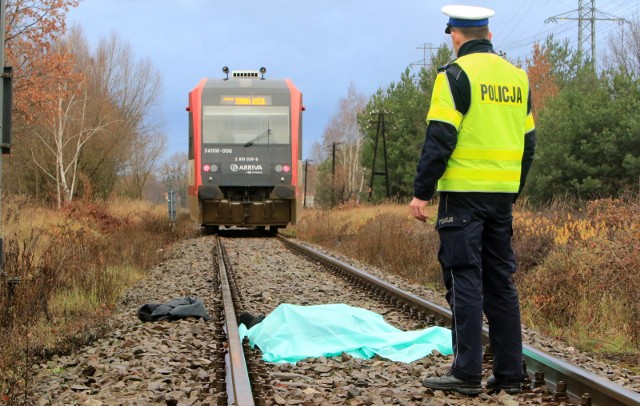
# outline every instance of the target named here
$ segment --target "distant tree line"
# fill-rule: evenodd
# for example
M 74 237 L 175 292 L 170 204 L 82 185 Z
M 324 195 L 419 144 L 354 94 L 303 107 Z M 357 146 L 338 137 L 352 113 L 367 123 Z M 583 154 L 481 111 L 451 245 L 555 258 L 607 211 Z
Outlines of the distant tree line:
M 13 139 L 12 154 L 3 158 L 4 188 L 7 193 L 27 195 L 61 207 L 80 196 L 89 199 L 122 195 L 139 199 L 144 197 L 144 191 L 154 184 L 157 194 L 167 186 L 185 189 L 186 168 L 178 162 L 187 160 L 185 154 L 178 154 L 164 164 L 160 161 L 166 141 L 155 110 L 162 86 L 162 78 L 149 59 L 137 59 L 129 45 L 114 33 L 100 40 L 94 50 L 90 47 L 80 26 L 67 29 L 65 21 L 67 10 L 78 5 L 78 0 L 6 0 L 5 65 L 13 67 L 14 86 Z M 184 175 L 175 174 L 176 169 L 185 170 Z
M 550 36 L 543 42 L 533 45 L 531 56 L 524 61 L 512 61 L 527 71 L 532 91 L 538 143 L 536 157 L 524 193 L 533 202 L 543 203 L 559 197 L 583 200 L 618 196 L 629 191 L 640 192 L 640 48 L 640 23 L 636 20 L 615 38 L 611 37 L 604 65 L 596 70 L 593 63 L 571 49 L 568 41 L 559 41 Z M 455 58 L 448 44 L 443 44 L 432 57 L 429 65 L 416 72 L 406 69 L 399 79 L 367 98 L 351 86 L 346 98 L 340 100 L 338 111 L 323 134 L 324 147 L 315 146 L 313 159 L 319 167 L 314 203 L 324 207 L 369 199 L 368 185 L 373 179 L 372 201 L 386 200 L 385 177 L 372 175 L 375 140 L 379 138 L 374 170 L 380 171 L 383 166 L 382 143 L 375 116 L 385 113 L 388 176 L 391 198 L 406 199 L 413 195 L 413 180 L 426 129 L 426 119 L 437 69 Z M 339 152 L 334 156 L 328 146 L 339 142 Z M 358 164 L 353 163 L 353 152 L 359 155 Z M 346 181 L 356 178 L 358 182 Z

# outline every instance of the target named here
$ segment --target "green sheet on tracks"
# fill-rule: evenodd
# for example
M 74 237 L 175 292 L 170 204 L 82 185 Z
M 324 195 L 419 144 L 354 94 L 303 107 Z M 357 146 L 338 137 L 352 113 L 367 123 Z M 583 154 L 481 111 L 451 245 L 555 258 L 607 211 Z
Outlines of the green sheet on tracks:
M 263 361 L 275 363 L 293 363 L 307 358 L 324 356 L 328 357 L 337 356 L 344 352 L 354 357 L 369 359 L 376 354 L 389 360 L 409 363 L 429 355 L 435 350 L 447 356 L 452 353 L 451 330 L 436 326 L 414 331 L 403 331 L 385 322 L 382 316 L 372 311 L 343 304 L 331 304 L 308 306 L 281 304 L 262 321 L 248 330 L 241 324 L 240 336 L 248 336 L 252 346 L 257 345 L 263 353 Z

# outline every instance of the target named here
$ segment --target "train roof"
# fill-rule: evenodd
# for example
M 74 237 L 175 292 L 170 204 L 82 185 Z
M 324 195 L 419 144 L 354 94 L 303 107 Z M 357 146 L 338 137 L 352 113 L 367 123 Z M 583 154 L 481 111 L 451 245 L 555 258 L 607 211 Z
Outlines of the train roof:
M 287 79 L 272 79 L 250 78 L 231 78 L 227 79 L 207 78 L 203 89 L 230 89 L 245 88 L 268 89 L 273 89 L 277 88 L 288 89 Z
M 273 79 L 263 77 L 267 69 L 263 68 L 258 71 L 230 71 L 225 67 L 223 70 L 227 77 L 219 78 L 210 77 L 201 79 L 194 89 L 189 94 L 200 92 L 201 96 L 207 95 L 213 95 L 232 92 L 239 94 L 252 94 L 255 92 L 267 94 L 282 94 L 282 95 L 295 93 L 301 96 L 301 93 L 289 78 Z

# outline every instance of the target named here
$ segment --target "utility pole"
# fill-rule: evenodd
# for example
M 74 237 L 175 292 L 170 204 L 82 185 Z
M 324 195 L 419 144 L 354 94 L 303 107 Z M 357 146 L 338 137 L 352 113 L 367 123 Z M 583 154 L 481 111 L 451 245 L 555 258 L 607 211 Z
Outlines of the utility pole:
M 386 197 L 390 199 L 390 189 L 388 173 L 388 162 L 386 140 L 385 113 L 381 112 L 377 113 L 378 118 L 377 123 L 376 136 L 374 146 L 374 153 L 372 167 L 372 171 L 369 186 L 369 200 L 371 200 L 373 189 L 374 176 L 379 175 L 384 175 L 385 179 L 386 193 Z M 379 137 L 382 137 L 384 165 L 384 171 L 376 171 L 376 163 Z
M 337 142 L 333 142 L 331 145 L 332 161 L 332 169 L 331 190 L 331 207 L 333 208 L 335 202 L 334 195 L 334 186 L 335 174 L 336 152 L 337 151 L 336 147 L 341 144 L 340 142 L 336 143 Z
M 303 203 L 303 207 L 306 208 L 307 207 L 306 203 L 307 199 L 307 183 L 308 165 L 310 160 L 306 159 L 308 160 L 305 160 L 304 171 L 304 188 Z
M 583 54 L 583 46 L 589 39 L 590 47 L 591 61 L 594 67 L 596 66 L 596 20 L 607 21 L 615 21 L 621 25 L 628 21 L 622 18 L 610 15 L 597 9 L 595 4 L 595 0 L 578 0 L 578 9 L 574 10 L 555 16 L 547 18 L 544 23 L 555 22 L 559 20 L 578 20 L 578 53 L 582 58 Z M 574 15 L 577 11 L 577 16 Z

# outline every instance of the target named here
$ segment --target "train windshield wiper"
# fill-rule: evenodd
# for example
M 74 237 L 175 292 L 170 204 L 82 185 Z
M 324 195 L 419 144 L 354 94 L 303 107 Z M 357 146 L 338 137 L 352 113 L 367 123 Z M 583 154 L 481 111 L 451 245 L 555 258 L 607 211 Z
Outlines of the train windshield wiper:
M 259 139 L 267 137 L 267 138 L 270 136 L 271 132 L 270 128 L 266 128 L 268 129 L 264 131 L 256 136 L 252 139 L 246 143 L 245 142 L 244 147 L 248 147 L 254 144 L 254 142 L 258 140 Z

